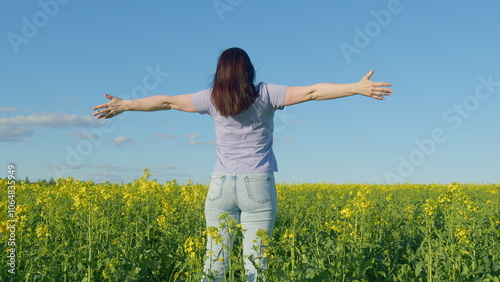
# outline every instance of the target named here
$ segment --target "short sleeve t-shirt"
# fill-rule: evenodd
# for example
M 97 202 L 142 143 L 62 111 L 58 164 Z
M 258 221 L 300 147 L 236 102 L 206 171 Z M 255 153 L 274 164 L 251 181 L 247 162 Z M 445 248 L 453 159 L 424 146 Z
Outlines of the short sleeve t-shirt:
M 274 124 L 273 120 L 275 111 L 284 108 L 284 98 L 288 87 L 280 85 L 261 83 L 257 87 L 259 91 L 259 95 L 253 104 L 245 111 L 237 115 L 230 117 L 224 117 L 220 115 L 211 100 L 211 89 L 204 90 L 191 94 L 191 100 L 197 112 L 211 115 L 215 124 L 217 142 L 217 160 L 213 171 L 224 173 L 247 173 L 274 172 L 278 171 L 277 163 L 272 149 Z

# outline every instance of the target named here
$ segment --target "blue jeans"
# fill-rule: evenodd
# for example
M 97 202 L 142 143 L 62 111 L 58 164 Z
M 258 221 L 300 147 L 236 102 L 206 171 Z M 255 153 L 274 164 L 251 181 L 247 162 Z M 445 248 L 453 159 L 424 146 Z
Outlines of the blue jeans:
M 244 264 L 248 281 L 257 281 L 257 269 L 249 258 L 253 259 L 261 271 L 265 269 L 266 261 L 262 251 L 265 247 L 257 235 L 259 229 L 266 231 L 267 235 L 271 236 L 277 212 L 277 199 L 275 181 L 273 172 L 245 174 L 230 174 L 213 172 L 205 204 L 205 212 L 207 227 L 218 227 L 219 238 L 215 238 L 209 235 L 207 237 L 207 257 L 204 268 L 205 273 L 216 276 L 215 281 L 224 281 L 224 274 L 228 272 L 229 262 L 229 256 L 233 243 L 234 235 L 220 228 L 219 217 L 226 212 L 228 218 L 240 223 L 243 231 L 243 252 Z

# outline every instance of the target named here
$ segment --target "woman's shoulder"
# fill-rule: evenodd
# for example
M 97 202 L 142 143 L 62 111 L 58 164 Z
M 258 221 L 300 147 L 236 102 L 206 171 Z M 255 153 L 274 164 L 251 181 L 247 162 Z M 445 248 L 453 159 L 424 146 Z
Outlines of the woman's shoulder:
M 284 96 L 286 95 L 286 91 L 288 87 L 283 85 L 260 82 L 258 85 L 259 92 L 259 96 L 264 100 L 268 101 L 274 107 L 279 109 L 283 108 L 283 104 Z
M 268 90 L 274 90 L 278 89 L 280 90 L 284 88 L 285 88 L 289 87 L 284 85 L 271 83 L 259 82 L 257 86 L 258 89 L 264 88 Z
M 212 112 L 214 107 L 212 102 L 211 99 L 211 93 L 212 89 L 205 89 L 191 94 L 191 100 L 196 110 L 201 113 L 208 113 Z

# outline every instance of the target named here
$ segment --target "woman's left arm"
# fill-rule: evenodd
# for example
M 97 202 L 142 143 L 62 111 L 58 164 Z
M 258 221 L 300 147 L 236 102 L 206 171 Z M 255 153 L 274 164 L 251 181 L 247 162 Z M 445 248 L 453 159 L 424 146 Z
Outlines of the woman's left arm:
M 372 69 L 361 80 L 356 83 L 339 84 L 325 83 L 320 83 L 309 86 L 288 87 L 285 97 L 284 105 L 287 106 L 313 100 L 326 100 L 333 99 L 360 94 L 372 98 L 380 100 L 384 100 L 386 96 L 392 94 L 393 90 L 389 88 L 393 84 L 385 82 L 372 82 L 370 79 L 374 72 Z
M 103 119 L 111 118 L 125 111 L 151 111 L 168 110 L 173 109 L 188 112 L 197 112 L 191 101 L 190 94 L 179 95 L 175 96 L 159 95 L 138 99 L 130 100 L 126 100 L 106 94 L 104 96 L 110 100 L 108 103 L 102 104 L 94 107 L 93 110 L 99 110 L 93 114 L 98 119 L 105 118 Z

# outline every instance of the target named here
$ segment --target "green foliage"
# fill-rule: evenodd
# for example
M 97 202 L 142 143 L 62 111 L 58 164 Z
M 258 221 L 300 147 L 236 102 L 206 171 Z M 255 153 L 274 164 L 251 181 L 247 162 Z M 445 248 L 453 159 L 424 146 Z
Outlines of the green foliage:
M 261 253 L 268 258 L 268 268 L 264 273 L 269 281 L 500 281 L 500 185 L 451 184 L 447 185 L 417 185 L 411 184 L 389 185 L 345 184 L 278 184 L 278 216 L 272 238 L 261 237 L 266 246 Z M 199 281 L 203 274 L 202 266 L 205 259 L 205 236 L 215 230 L 205 230 L 203 210 L 207 185 L 194 184 L 180 185 L 174 180 L 163 185 L 151 180 L 150 171 L 146 171 L 143 177 L 129 184 L 96 183 L 60 178 L 53 182 L 18 182 L 16 193 L 16 215 L 18 220 L 16 228 L 16 276 L 9 275 L 6 256 L 0 266 L 0 280 L 52 281 Z M 236 238 L 229 277 L 239 282 L 244 274 L 240 242 L 241 226 L 227 220 L 221 222 L 221 227 L 233 230 Z M 7 228 L 5 212 L 1 212 L 0 247 L 4 250 L 11 249 L 6 243 L 10 232 Z M 0 185 L 5 188 L 8 180 L 0 180 Z M 2 211 L 8 207 L 2 200 Z

